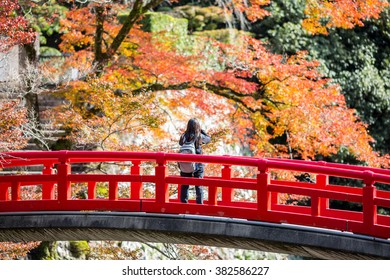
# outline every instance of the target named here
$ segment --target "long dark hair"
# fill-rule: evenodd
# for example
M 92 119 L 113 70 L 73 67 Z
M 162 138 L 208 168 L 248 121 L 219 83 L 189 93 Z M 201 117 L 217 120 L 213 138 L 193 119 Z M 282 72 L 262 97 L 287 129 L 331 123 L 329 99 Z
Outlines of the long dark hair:
M 187 128 L 184 134 L 186 141 L 191 142 L 195 140 L 195 143 L 196 147 L 199 147 L 199 145 L 201 137 L 201 129 L 199 121 L 195 118 L 191 118 L 188 122 L 187 124 Z

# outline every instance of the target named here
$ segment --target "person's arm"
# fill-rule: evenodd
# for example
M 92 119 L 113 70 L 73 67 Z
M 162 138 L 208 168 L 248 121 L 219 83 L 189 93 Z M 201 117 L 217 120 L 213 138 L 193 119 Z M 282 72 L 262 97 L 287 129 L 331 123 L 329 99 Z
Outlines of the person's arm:
M 202 128 L 201 133 L 202 144 L 206 144 L 210 142 L 211 140 L 211 138 Z

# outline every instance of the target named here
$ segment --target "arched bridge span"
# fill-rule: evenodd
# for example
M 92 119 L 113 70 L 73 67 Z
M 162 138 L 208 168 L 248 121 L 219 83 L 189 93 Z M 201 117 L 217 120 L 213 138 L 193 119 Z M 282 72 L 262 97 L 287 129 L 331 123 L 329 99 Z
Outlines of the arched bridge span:
M 311 258 L 322 259 L 390 259 L 390 241 L 370 237 L 361 235 L 310 227 L 226 218 L 195 215 L 159 214 L 124 212 L 79 212 L 67 211 L 65 212 L 24 212 L 0 214 L 0 239 L 7 241 L 31 241 L 42 240 L 46 241 L 71 240 L 106 240 L 148 242 L 202 245 L 256 250 L 289 254 Z
M 190 243 L 246 248 L 265 249 L 268 245 L 269 251 L 288 252 L 294 254 L 290 249 L 294 247 L 297 255 L 308 255 L 326 258 L 341 258 L 352 255 L 385 258 L 389 258 L 390 218 L 390 191 L 390 170 L 330 163 L 228 156 L 190 155 L 162 153 L 75 151 L 60 151 L 56 152 L 15 152 L 2 155 L 3 174 L 0 178 L 0 212 L 1 216 L 0 235 L 1 240 L 32 240 L 42 234 L 40 240 L 52 240 L 67 234 L 71 236 L 79 232 L 79 237 L 87 237 L 87 231 L 99 238 L 113 236 L 122 241 L 124 232 L 139 237 L 131 239 L 141 241 L 149 236 L 155 236 L 155 240 Z M 202 179 L 179 177 L 174 166 L 177 161 L 190 161 L 203 162 L 209 165 L 209 175 Z M 183 204 L 178 201 L 179 184 L 201 185 L 205 187 L 206 197 L 205 204 L 199 205 L 193 203 Z M 74 167 L 92 163 L 100 167 L 103 163 L 115 166 L 109 174 L 98 173 L 78 173 Z M 304 196 L 308 201 L 307 205 L 287 204 L 284 197 Z M 309 173 L 314 180 L 310 182 L 302 182 L 287 179 L 297 173 Z M 353 211 L 330 206 L 330 201 L 354 203 L 357 207 Z M 136 220 L 155 226 L 139 229 L 130 226 Z M 109 221 L 115 224 L 120 221 L 129 227 L 101 226 Z M 204 232 L 191 231 L 194 224 L 203 225 Z M 227 229 L 243 228 L 242 237 Z M 344 184 L 331 184 L 329 178 L 339 178 Z M 158 231 L 156 226 L 170 225 L 171 229 Z M 25 167 L 35 167 L 34 171 Z M 251 232 L 255 236 L 245 236 Z M 361 248 L 352 251 L 352 247 Z

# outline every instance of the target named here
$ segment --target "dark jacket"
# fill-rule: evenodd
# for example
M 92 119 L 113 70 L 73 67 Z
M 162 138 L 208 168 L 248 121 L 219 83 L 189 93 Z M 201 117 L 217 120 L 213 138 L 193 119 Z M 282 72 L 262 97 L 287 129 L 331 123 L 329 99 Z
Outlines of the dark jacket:
M 202 145 L 205 144 L 209 143 L 211 141 L 211 137 L 210 136 L 206 134 L 204 130 L 201 130 L 201 143 L 198 144 L 200 145 L 195 145 L 196 149 L 196 154 L 202 154 Z M 196 163 L 196 169 L 195 173 L 196 177 L 201 177 L 203 176 L 204 168 L 204 164 L 202 163 Z M 182 134 L 180 138 L 179 143 L 180 146 L 187 142 L 187 137 L 185 133 L 183 134 Z
M 211 137 L 210 136 L 206 134 L 204 130 L 201 130 L 201 143 L 198 144 L 200 145 L 195 145 L 196 149 L 196 154 L 202 154 L 202 145 L 205 144 L 209 143 L 211 141 Z M 179 145 L 182 145 L 187 142 L 187 137 L 185 133 L 183 134 L 182 134 L 179 141 Z

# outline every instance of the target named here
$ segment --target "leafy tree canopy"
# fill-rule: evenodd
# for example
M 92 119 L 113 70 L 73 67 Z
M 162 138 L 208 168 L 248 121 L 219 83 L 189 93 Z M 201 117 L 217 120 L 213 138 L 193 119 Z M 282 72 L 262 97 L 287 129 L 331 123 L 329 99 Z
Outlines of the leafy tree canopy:
M 17 0 L 5 0 L 0 2 L 0 52 L 6 52 L 11 48 L 16 45 L 29 44 L 35 39 L 35 35 L 32 31 L 28 29 L 28 23 L 26 19 L 20 13 L 20 7 Z
M 319 64 L 315 61 L 308 61 L 306 52 L 299 52 L 295 55 L 281 56 L 270 53 L 260 41 L 249 37 L 242 40 L 241 44 L 233 46 L 211 41 L 196 41 L 190 55 L 183 55 L 175 49 L 174 38 L 160 35 L 158 40 L 153 34 L 143 32 L 136 23 L 140 16 L 130 16 L 137 10 L 144 11 L 143 1 L 135 1 L 127 19 L 121 24 L 116 16 L 118 10 L 125 7 L 118 5 L 98 5 L 94 3 L 71 10 L 62 24 L 67 33 L 63 36 L 61 46 L 63 51 L 73 53 L 74 65 L 89 62 L 91 68 L 97 67 L 99 75 L 73 85 L 76 93 L 68 92 L 68 98 L 81 98 L 72 102 L 81 116 L 90 119 L 90 111 L 86 111 L 81 105 L 92 108 L 98 121 L 104 118 L 120 119 L 125 116 L 126 105 L 122 111 L 116 104 L 126 104 L 125 98 L 136 99 L 145 94 L 159 98 L 153 93 L 170 91 L 171 98 L 163 98 L 170 111 L 175 111 L 182 100 L 182 91 L 186 89 L 185 100 L 192 101 L 196 109 L 212 112 L 225 105 L 225 112 L 231 112 L 235 137 L 245 139 L 252 151 L 259 155 L 278 156 L 291 156 L 308 159 L 320 154 L 325 156 L 336 153 L 342 147 L 346 147 L 359 159 L 374 165 L 385 164 L 370 148 L 371 138 L 353 110 L 348 109 L 338 86 L 333 84 L 331 80 L 324 79 L 318 71 Z M 204 96 L 210 92 L 227 100 L 223 106 L 219 97 L 213 102 L 205 102 Z M 113 112 L 121 117 L 108 112 L 108 103 L 115 99 L 119 91 L 122 101 L 114 102 Z M 129 32 L 123 33 L 123 41 L 117 41 L 130 19 Z M 210 57 L 214 57 L 215 67 L 209 67 Z M 261 10 L 259 17 L 264 17 L 268 13 Z M 244 8 L 235 1 L 237 9 Z M 144 116 L 154 116 L 148 112 Z M 106 94 L 107 100 L 101 100 Z M 156 111 L 162 109 L 155 106 Z
M 276 0 L 268 8 L 271 15 L 264 20 L 254 25 L 252 30 L 258 37 L 269 41 L 268 47 L 277 53 L 290 55 L 302 50 L 308 50 L 308 58 L 315 59 L 321 62 L 320 70 L 323 75 L 332 79 L 334 83 L 340 84 L 348 106 L 356 109 L 359 115 L 368 126 L 370 133 L 376 141 L 374 145 L 376 150 L 385 153 L 389 153 L 390 133 L 389 126 L 390 106 L 388 78 L 389 66 L 388 55 L 390 51 L 389 46 L 389 33 L 390 29 L 389 18 L 389 7 L 382 11 L 381 18 L 364 22 L 364 26 L 351 29 L 331 29 L 326 36 L 313 36 L 300 25 L 305 17 L 304 13 L 306 0 L 290 1 Z

